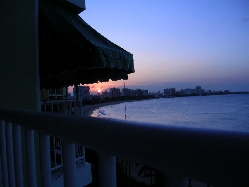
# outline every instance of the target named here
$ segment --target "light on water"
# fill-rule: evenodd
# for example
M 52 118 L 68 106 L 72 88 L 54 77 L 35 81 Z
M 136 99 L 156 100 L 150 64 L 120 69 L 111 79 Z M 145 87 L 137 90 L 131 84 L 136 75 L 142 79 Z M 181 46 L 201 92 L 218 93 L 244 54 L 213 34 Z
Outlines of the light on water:
M 166 125 L 173 125 L 191 127 L 220 128 L 230 130 L 249 130 L 249 94 L 242 94 L 240 95 L 224 95 L 202 96 L 167 98 L 155 99 L 121 103 L 122 104 L 111 105 L 103 107 L 95 111 L 95 116 L 105 118 L 112 118 L 124 120 L 126 114 L 126 120 L 154 123 Z

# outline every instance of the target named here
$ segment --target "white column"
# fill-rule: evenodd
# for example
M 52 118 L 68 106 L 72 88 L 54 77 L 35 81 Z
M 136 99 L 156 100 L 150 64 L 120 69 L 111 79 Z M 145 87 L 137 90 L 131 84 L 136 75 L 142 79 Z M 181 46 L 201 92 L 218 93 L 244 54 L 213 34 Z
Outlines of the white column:
M 28 184 L 30 187 L 37 186 L 36 169 L 35 157 L 34 140 L 34 131 L 32 130 L 26 130 L 25 135 L 26 153 L 27 170 Z
M 62 143 L 62 148 L 63 162 L 64 180 L 64 187 L 75 187 L 76 185 L 76 167 L 75 150 L 75 145 L 71 143 L 68 143 L 64 141 Z
M 41 186 L 44 187 L 50 187 L 51 185 L 52 180 L 51 177 L 51 168 L 50 151 L 50 147 L 49 136 L 44 134 L 40 134 L 39 136 L 40 148 L 40 159 L 41 177 Z
M 6 139 L 6 143 L 7 157 L 8 173 L 9 187 L 15 187 L 15 180 L 14 163 L 13 146 L 12 129 L 12 124 L 10 123 L 6 123 L 5 127 Z
M 2 175 L 2 181 L 3 187 L 7 187 L 9 186 L 8 181 L 8 175 L 7 160 L 6 145 L 5 128 L 5 123 L 2 119 L 0 122 L 0 131 L 1 135 L 0 137 L 0 141 L 1 145 L 0 143 L 1 160 Z
M 98 155 L 99 161 L 99 183 L 100 187 L 116 187 L 116 159 L 115 157 L 108 154 L 103 153 L 99 153 Z
M 167 187 L 188 187 L 188 178 L 181 177 L 168 175 L 166 174 L 164 174 L 164 186 Z
M 21 187 L 23 187 L 23 173 L 22 158 L 21 143 L 21 139 L 20 126 L 16 125 L 13 125 L 13 141 L 14 155 L 15 173 L 16 186 Z

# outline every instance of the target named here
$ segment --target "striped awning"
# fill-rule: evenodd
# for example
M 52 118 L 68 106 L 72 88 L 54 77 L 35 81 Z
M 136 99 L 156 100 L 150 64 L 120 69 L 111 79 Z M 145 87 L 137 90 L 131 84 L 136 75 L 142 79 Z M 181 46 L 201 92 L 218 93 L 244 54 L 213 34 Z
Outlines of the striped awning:
M 87 84 L 99 82 L 106 82 L 110 80 L 115 80 L 128 79 L 128 74 L 135 72 L 134 68 L 133 55 L 117 45 L 110 41 L 99 33 L 84 21 L 76 12 L 65 5 L 55 1 L 47 0 L 39 0 L 39 59 L 40 81 L 41 88 L 57 88 L 72 85 Z

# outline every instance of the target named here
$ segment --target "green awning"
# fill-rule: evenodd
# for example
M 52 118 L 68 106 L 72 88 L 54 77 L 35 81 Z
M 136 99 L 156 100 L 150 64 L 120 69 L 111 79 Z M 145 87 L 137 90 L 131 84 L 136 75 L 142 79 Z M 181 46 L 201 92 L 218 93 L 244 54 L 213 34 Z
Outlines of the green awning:
M 128 74 L 136 72 L 134 71 L 133 55 L 107 39 L 95 30 L 82 19 L 76 12 L 62 4 L 55 1 L 43 0 L 39 0 L 39 56 L 40 80 L 41 88 L 56 88 L 64 86 L 84 84 L 109 81 L 109 79 L 113 80 L 128 79 Z

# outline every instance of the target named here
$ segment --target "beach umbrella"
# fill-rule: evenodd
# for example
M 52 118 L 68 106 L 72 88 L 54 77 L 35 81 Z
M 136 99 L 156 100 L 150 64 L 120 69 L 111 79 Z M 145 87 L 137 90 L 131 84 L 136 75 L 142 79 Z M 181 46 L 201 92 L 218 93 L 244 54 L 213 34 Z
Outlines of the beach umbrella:
M 134 73 L 133 55 L 117 45 L 110 41 L 99 33 L 84 21 L 73 8 L 64 4 L 59 1 L 39 0 L 39 58 L 40 88 L 58 88 L 73 85 L 86 84 L 109 81 L 109 79 L 114 80 L 127 80 L 130 73 Z

